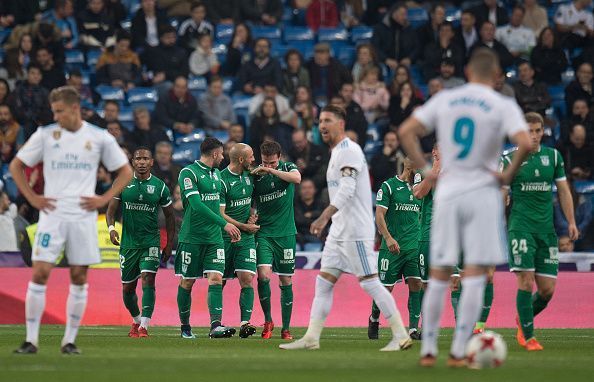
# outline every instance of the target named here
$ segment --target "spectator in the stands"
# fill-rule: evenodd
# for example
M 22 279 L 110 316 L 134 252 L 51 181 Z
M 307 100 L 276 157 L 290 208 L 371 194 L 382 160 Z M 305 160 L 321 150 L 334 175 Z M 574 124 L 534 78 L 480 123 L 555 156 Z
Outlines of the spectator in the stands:
M 243 143 L 245 139 L 245 133 L 244 129 L 242 125 L 238 123 L 234 123 L 229 127 L 228 132 L 228 141 L 233 141 L 239 143 Z
M 386 180 L 396 175 L 401 173 L 404 166 L 404 161 L 406 157 L 400 146 L 397 134 L 393 131 L 388 131 L 383 138 L 383 146 L 382 150 L 374 155 L 370 163 L 370 174 L 373 180 L 372 189 L 375 193 L 381 188 L 381 184 Z
M 232 24 L 239 20 L 239 0 L 205 0 L 204 2 L 207 8 L 208 19 L 214 24 Z
M 525 12 L 523 19 L 523 25 L 531 29 L 535 35 L 535 36 L 539 36 L 541 32 L 544 28 L 548 27 L 548 17 L 547 12 L 545 8 L 539 5 L 537 0 L 524 0 L 523 4 Z
M 429 99 L 435 95 L 439 92 L 444 89 L 444 86 L 440 78 L 434 78 L 428 81 L 428 92 L 427 99 Z
M 594 83 L 593 68 L 591 63 L 584 62 L 577 69 L 575 78 L 565 89 L 565 99 L 568 111 L 576 99 L 583 99 L 587 100 L 589 107 L 592 108 L 594 104 L 594 96 L 593 89 Z
M 259 158 L 259 147 L 262 142 L 266 140 L 275 140 L 280 144 L 284 151 L 288 150 L 291 145 L 291 135 L 293 127 L 281 121 L 274 98 L 265 98 L 258 113 L 252 120 L 249 129 L 250 138 L 249 143 L 254 150 L 256 158 Z
M 189 60 L 189 67 L 192 74 L 198 76 L 210 76 L 218 73 L 220 66 L 218 59 L 212 48 L 212 36 L 209 34 L 204 34 L 199 37 L 199 42 L 197 47 L 191 54 Z
M 359 138 L 358 144 L 363 148 L 365 145 L 367 138 L 367 131 L 368 123 L 364 113 L 360 105 L 353 100 L 354 92 L 354 84 L 351 82 L 345 82 L 341 87 L 339 93 L 343 100 L 344 104 L 343 106 L 346 112 L 345 131 L 355 131 Z
M 231 98 L 223 93 L 223 83 L 221 78 L 213 75 L 210 79 L 208 91 L 201 96 L 198 101 L 198 106 L 202 114 L 205 128 L 215 130 L 228 130 L 231 125 L 236 122 L 236 118 Z
M 292 49 L 285 54 L 284 60 L 285 58 L 286 67 L 283 71 L 283 86 L 282 91 L 283 95 L 291 101 L 295 99 L 296 92 L 299 87 L 310 87 L 310 81 L 309 74 L 303 65 L 303 59 L 301 54 L 298 50 Z
M 151 120 L 151 115 L 147 108 L 143 107 L 138 107 L 133 110 L 134 118 L 134 129 L 129 136 L 128 142 L 136 147 L 146 147 L 153 151 L 157 143 L 162 141 L 166 141 L 169 139 L 165 131 L 158 125 Z
M 379 67 L 377 53 L 373 45 L 369 43 L 363 43 L 356 46 L 356 60 L 351 71 L 354 83 L 358 83 L 361 79 L 362 73 L 366 70 L 372 67 Z
M 529 62 L 523 61 L 518 67 L 518 80 L 513 84 L 516 101 L 525 113 L 532 112 L 536 112 L 543 116 L 544 116 L 546 110 L 551 104 L 551 98 L 545 83 L 536 81 L 534 78 L 535 73 Z
M 326 171 L 329 158 L 327 147 L 311 143 L 307 138 L 306 130 L 300 129 L 295 129 L 292 134 L 292 144 L 287 153 L 290 160 L 295 163 L 304 178 L 308 178 L 312 179 L 316 186 L 320 190 L 325 187 L 326 179 Z
M 167 12 L 167 16 L 170 18 L 175 18 L 180 17 L 178 18 L 187 17 L 190 13 L 190 7 L 194 0 L 158 0 L 159 7 L 163 9 Z
M 96 67 L 97 73 L 97 82 L 101 84 L 105 84 L 120 88 L 127 90 L 139 84 L 141 80 L 141 63 L 139 57 L 134 51 L 130 49 L 131 41 L 131 36 L 128 32 L 122 31 L 118 31 L 116 39 L 116 44 L 112 47 L 107 48 L 101 55 L 98 60 Z
M 536 36 L 532 30 L 522 25 L 522 21 L 525 13 L 524 8 L 517 4 L 513 9 L 509 24 L 496 28 L 496 39 L 504 45 L 515 58 L 528 58 L 531 50 L 536 44 Z
M 8 163 L 11 161 L 18 150 L 24 143 L 24 132 L 20 125 L 14 118 L 9 106 L 5 104 L 0 104 L 0 163 Z
M 109 190 L 112 186 L 113 182 L 113 178 L 110 172 L 105 168 L 103 164 L 100 164 L 97 170 L 97 180 L 95 192 L 98 195 L 102 195 Z
M 423 100 L 416 97 L 414 86 L 410 81 L 401 85 L 398 94 L 394 95 L 390 98 L 388 113 L 390 120 L 390 129 L 394 131 L 398 130 L 401 123 L 410 116 L 416 107 L 420 106 L 423 102 Z
M 423 49 L 430 45 L 439 43 L 440 39 L 439 32 L 440 27 L 445 20 L 445 9 L 444 4 L 436 3 L 432 5 L 429 15 L 430 19 L 423 25 L 417 29 L 418 38 L 418 42 Z M 425 52 L 421 51 L 421 54 L 424 59 L 425 56 Z
M 535 78 L 550 85 L 559 84 L 561 81 L 561 74 L 566 68 L 568 64 L 567 58 L 564 51 L 558 45 L 553 29 L 549 27 L 545 27 L 540 34 L 538 40 L 537 44 L 532 51 L 530 59 L 532 65 L 535 70 Z
M 325 103 L 332 95 L 337 93 L 344 82 L 352 82 L 351 74 L 346 67 L 331 55 L 329 43 L 318 43 L 314 48 L 314 57 L 308 61 L 307 66 L 309 73 L 313 97 L 316 103 Z
M 465 82 L 464 78 L 456 76 L 455 63 L 450 59 L 444 59 L 441 63 L 438 78 L 442 84 L 445 89 L 449 89 L 463 85 Z
M 578 194 L 571 178 L 568 182 L 574 204 L 574 213 L 576 225 L 580 234 L 578 241 L 576 243 L 576 247 L 580 246 L 581 239 L 588 235 L 588 227 L 592 220 L 593 210 L 590 195 L 586 194 Z M 556 233 L 559 238 L 559 252 L 573 252 L 574 248 L 574 243 L 568 238 L 568 223 L 564 213 L 559 202 L 558 197 L 554 197 L 554 224 Z
M 314 31 L 316 31 L 321 27 L 329 27 L 333 28 L 338 26 L 339 22 L 339 14 L 337 6 L 334 0 L 313 0 L 306 9 L 306 22 L 308 27 Z
M 310 88 L 305 86 L 298 86 L 294 99 L 292 103 L 292 108 L 296 115 L 297 121 L 296 127 L 303 129 L 309 133 L 315 125 L 319 109 L 312 99 Z
M 303 248 L 304 245 L 308 243 L 319 243 L 320 239 L 310 233 L 310 226 L 319 217 L 326 206 L 324 204 L 321 198 L 316 197 L 317 192 L 317 188 L 314 182 L 310 179 L 304 177 L 301 182 L 298 188 L 298 195 L 295 199 L 294 205 L 295 217 L 295 224 L 297 231 L 296 242 Z
M 417 34 L 408 21 L 407 6 L 401 3 L 397 3 L 391 7 L 380 23 L 374 26 L 371 43 L 377 48 L 379 60 L 384 63 L 393 70 L 400 64 L 409 66 L 416 61 L 417 57 L 422 51 L 417 38 Z
M 278 89 L 282 88 L 282 71 L 279 62 L 274 58 L 270 56 L 270 51 L 271 45 L 270 41 L 264 38 L 259 38 L 255 40 L 254 49 L 254 56 L 252 60 L 243 64 L 240 69 L 238 74 L 240 87 L 243 92 L 247 94 L 258 94 L 262 92 L 265 83 L 274 83 Z
M 502 26 L 508 24 L 509 19 L 508 14 L 506 9 L 498 5 L 498 0 L 483 0 L 483 3 L 472 8 L 471 10 L 475 16 L 476 20 L 476 25 L 482 26 L 484 22 L 488 21 L 497 26 Z
M 414 86 L 414 82 L 412 79 L 410 74 L 410 70 L 407 66 L 403 65 L 399 65 L 395 71 L 395 73 L 389 88 L 391 95 L 399 94 L 400 85 L 401 87 L 404 83 L 411 82 Z M 415 89 L 415 95 L 419 98 L 423 98 L 424 95 L 422 93 L 419 89 Z
M 25 24 L 40 20 L 42 16 L 40 6 L 40 0 L 5 0 L 7 14 L 12 15 L 12 24 L 6 26 L 14 26 L 22 24 Z
M 353 100 L 359 104 L 365 113 L 366 118 L 369 123 L 373 123 L 386 116 L 386 114 L 390 101 L 390 95 L 386 87 L 385 83 L 379 80 L 380 72 L 379 67 L 370 67 L 363 72 L 360 81 L 356 84 L 353 96 Z
M 366 6 L 362 20 L 365 24 L 370 25 L 374 25 L 382 21 L 383 17 L 389 12 L 390 7 L 394 5 L 394 0 L 365 0 Z
M 239 23 L 235 25 L 230 42 L 227 47 L 227 53 L 225 62 L 222 67 L 222 74 L 228 76 L 236 76 L 238 73 L 242 65 L 252 60 L 253 52 L 253 43 L 249 26 L 244 23 Z
M 489 48 L 495 52 L 499 58 L 500 64 L 503 69 L 504 69 L 514 64 L 514 57 L 509 51 L 505 45 L 495 39 L 495 31 L 496 33 L 495 25 L 489 21 L 485 21 L 481 26 L 479 33 L 480 38 L 478 42 L 475 44 L 470 53 L 471 55 L 473 50 L 483 47 Z
M 573 104 L 569 117 L 562 121 L 560 125 L 561 134 L 560 138 L 562 142 L 566 142 L 569 138 L 569 133 L 574 125 L 579 124 L 585 127 L 587 136 L 589 143 L 594 144 L 594 116 L 591 112 L 587 101 L 583 99 L 576 99 Z
M 477 31 L 476 24 L 476 19 L 473 13 L 468 9 L 462 11 L 461 15 L 460 24 L 456 31 L 455 40 L 459 46 L 463 49 L 465 57 L 467 58 L 473 46 L 478 42 L 480 37 Z
M 585 126 L 577 124 L 572 127 L 569 135 L 569 139 L 565 142 L 561 142 L 558 148 L 564 159 L 566 174 L 576 180 L 588 180 L 592 179 L 592 171 L 594 168 L 594 147 L 588 141 L 587 132 Z
M 430 42 L 425 48 L 423 68 L 424 79 L 428 80 L 438 75 L 440 71 L 440 66 L 443 61 L 446 60 L 454 65 L 454 74 L 459 77 L 463 76 L 464 56 L 464 52 L 463 48 L 459 46 L 455 40 L 453 25 L 448 22 L 443 22 L 439 27 L 438 42 Z
M 135 49 L 143 49 L 148 46 L 155 47 L 159 44 L 159 27 L 168 24 L 168 20 L 165 12 L 156 6 L 156 0 L 141 0 L 141 6 L 135 14 L 131 23 L 132 47 Z
M 25 32 L 20 38 L 18 46 L 9 48 L 6 51 L 6 55 L 4 64 L 8 73 L 8 78 L 15 80 L 23 80 L 26 76 L 27 68 L 30 62 L 34 61 L 33 50 L 33 40 L 31 35 Z
M 17 252 L 19 251 L 14 221 L 17 216 L 17 208 L 15 204 L 11 203 L 10 199 L 7 193 L 3 191 L 0 191 L 0 253 L 7 252 Z
M 7 101 L 9 98 L 11 92 L 9 83 L 8 82 L 5 78 L 0 78 L 0 105 L 3 104 L 7 103 Z
M 554 18 L 557 31 L 561 36 L 561 46 L 566 49 L 573 49 L 579 47 L 583 47 L 591 44 L 591 40 L 594 35 L 594 18 L 591 10 L 587 9 L 591 4 L 592 0 L 573 0 L 572 4 L 561 4 L 558 8 Z
M 36 50 L 36 63 L 40 66 L 42 73 L 42 78 L 41 85 L 49 91 L 57 87 L 65 85 L 65 77 L 63 69 L 56 66 L 53 60 L 52 53 L 45 47 L 41 47 Z
M 346 26 L 344 27 L 351 28 L 360 25 L 365 11 L 365 7 L 364 6 L 365 0 L 344 0 L 340 6 L 340 15 L 342 24 Z
M 192 133 L 195 127 L 201 127 L 201 117 L 196 100 L 188 90 L 188 80 L 183 76 L 179 76 L 174 81 L 173 87 L 164 96 L 159 98 L 154 113 L 154 117 L 156 122 L 166 129 L 171 128 L 176 132 L 183 135 Z
M 103 118 L 105 122 L 106 123 L 115 122 L 119 122 L 119 118 L 120 106 L 118 102 L 119 101 L 112 100 L 108 100 L 104 103 L 103 114 L 104 114 Z
M 261 107 L 265 99 L 270 98 L 274 100 L 279 117 L 282 122 L 295 126 L 296 124 L 296 114 L 291 108 L 289 100 L 284 95 L 280 94 L 275 84 L 270 82 L 269 82 L 264 85 L 263 91 L 251 98 L 248 109 L 249 114 L 251 118 L 261 111 Z
M 176 45 L 176 29 L 170 25 L 165 25 L 160 28 L 159 34 L 160 38 L 159 46 L 146 48 L 141 57 L 141 61 L 152 75 L 151 81 L 153 85 L 159 87 L 160 95 L 166 92 L 170 88 L 173 81 L 179 76 L 187 77 L 189 72 L 187 52 L 182 48 Z
M 505 74 L 502 70 L 497 76 L 495 80 L 494 89 L 495 90 L 501 94 L 508 97 L 515 98 L 515 93 L 513 87 L 506 82 L 506 76 Z
M 239 0 L 240 14 L 241 21 L 250 22 L 255 24 L 276 26 L 281 19 L 283 11 L 282 0 Z
M 191 17 L 183 22 L 180 26 L 178 31 L 179 39 L 179 44 L 190 52 L 191 52 L 198 48 L 201 35 L 207 35 L 214 36 L 214 27 L 210 22 L 206 20 L 207 16 L 206 4 L 196 1 L 191 4 Z
M 72 49 L 77 47 L 79 40 L 78 26 L 75 17 L 73 16 L 74 8 L 73 0 L 56 0 L 54 4 L 54 9 L 46 11 L 43 16 L 43 20 L 55 24 L 61 31 L 62 42 L 65 48 Z
M 119 145 L 125 145 L 129 140 L 129 131 L 122 127 L 121 123 L 117 121 L 106 122 L 106 128 L 107 132 L 113 136 L 116 140 Z
M 98 48 L 103 49 L 112 45 L 115 43 L 115 34 L 116 26 L 115 22 L 109 15 L 107 11 L 103 0 L 89 0 L 87 8 L 78 14 L 78 19 L 81 45 L 86 48 Z
M 45 46 L 52 54 L 55 65 L 60 68 L 64 68 L 65 58 L 65 50 L 62 41 L 61 33 L 57 26 L 54 25 L 47 22 L 42 22 L 34 24 L 32 30 L 34 31 L 33 38 L 33 44 L 34 50 Z
M 105 9 L 108 15 L 113 21 L 116 30 L 119 30 L 121 24 L 128 16 L 128 12 L 126 8 L 122 2 L 122 0 L 105 0 Z M 125 0 L 123 1 L 129 1 Z
M 83 83 L 83 77 L 81 71 L 77 69 L 73 69 L 67 74 L 66 79 L 66 85 L 74 87 L 78 92 L 83 103 L 91 104 L 93 103 L 93 99 L 91 90 L 89 86 Z
M 170 190 L 173 190 L 177 184 L 178 177 L 181 170 L 181 168 L 172 162 L 173 148 L 172 144 L 168 140 L 159 142 L 155 145 L 154 166 L 152 170 L 153 174 L 162 180 L 168 186 Z

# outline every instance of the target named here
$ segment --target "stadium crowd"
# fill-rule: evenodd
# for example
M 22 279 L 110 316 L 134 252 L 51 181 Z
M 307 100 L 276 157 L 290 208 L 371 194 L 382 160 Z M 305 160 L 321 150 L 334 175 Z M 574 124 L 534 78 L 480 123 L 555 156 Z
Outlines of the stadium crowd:
M 183 213 L 177 179 L 182 166 L 198 158 L 200 142 L 209 134 L 225 141 L 226 154 L 234 142 L 250 143 L 259 159 L 258 147 L 266 138 L 281 143 L 285 157 L 297 165 L 304 178 L 294 200 L 299 249 L 319 251 L 320 243 L 309 234 L 309 227 L 328 203 L 325 175 L 329 154 L 318 133 L 317 118 L 321 106 L 332 103 L 346 108 L 348 137 L 362 146 L 369 160 L 373 191 L 377 192 L 383 181 L 401 172 L 405 156 L 398 143 L 398 127 L 413 111 L 440 90 L 465 84 L 464 64 L 476 47 L 487 47 L 496 51 L 504 68 L 497 90 L 515 99 L 525 112 L 533 111 L 545 116 L 548 145 L 556 146 L 564 156 L 567 173 L 573 181 L 594 181 L 594 20 L 590 0 L 557 1 L 505 0 L 396 2 L 392 0 L 198 0 L 23 0 L 0 2 L 0 174 L 3 192 L 0 201 L 0 252 L 20 249 L 9 228 L 11 219 L 20 228 L 36 221 L 36 213 L 19 194 L 8 172 L 8 163 L 36 128 L 53 122 L 48 100 L 49 90 L 66 84 L 74 86 L 82 95 L 84 119 L 110 132 L 129 155 L 135 147 L 146 146 L 154 150 L 154 173 L 171 188 L 178 223 Z M 576 219 L 583 236 L 578 248 L 593 248 L 592 194 L 575 194 Z M 43 188 L 42 167 L 27 169 L 28 182 L 40 193 Z M 104 167 L 97 172 L 97 194 L 110 188 L 113 177 Z M 561 239 L 567 235 L 562 213 L 555 222 Z M 423 143 L 427 153 L 431 148 L 431 137 Z

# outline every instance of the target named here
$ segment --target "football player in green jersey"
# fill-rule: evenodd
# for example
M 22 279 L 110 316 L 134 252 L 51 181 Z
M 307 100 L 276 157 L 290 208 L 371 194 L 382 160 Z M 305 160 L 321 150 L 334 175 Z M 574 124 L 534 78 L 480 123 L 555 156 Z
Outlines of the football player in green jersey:
M 526 118 L 532 143 L 532 151 L 524 162 L 509 188 L 511 195 L 511 210 L 508 222 L 509 240 L 509 269 L 515 273 L 518 281 L 517 304 L 518 315 L 516 319 L 518 327 L 517 336 L 518 343 L 529 351 L 536 351 L 544 349 L 533 335 L 533 318 L 545 309 L 554 292 L 558 270 L 558 244 L 553 223 L 553 199 L 552 182 L 556 184 L 561 208 L 568 222 L 568 232 L 571 240 L 576 240 L 579 234 L 575 221 L 572 196 L 565 175 L 563 159 L 558 150 L 540 145 L 544 133 L 542 117 L 536 113 L 526 113 Z M 507 167 L 512 159 L 514 152 L 503 157 L 503 168 Z M 536 293 L 532 294 L 534 283 L 537 288 Z
M 251 213 L 252 195 L 254 188 L 254 183 L 250 171 L 255 160 L 252 148 L 248 144 L 238 143 L 232 146 L 229 152 L 230 165 L 221 172 L 222 187 L 220 201 L 220 211 L 225 220 L 239 228 L 242 232 L 240 241 L 232 243 L 230 236 L 225 233 L 223 235 L 225 246 L 225 265 L 224 280 L 238 278 L 241 289 L 239 301 L 241 313 L 241 321 L 239 335 L 243 339 L 255 334 L 257 328 L 249 323 L 253 308 L 254 294 L 252 283 L 256 270 L 256 248 L 254 235 L 260 227 L 250 221 Z
M 191 339 L 195 338 L 189 322 L 191 306 L 191 291 L 196 279 L 206 276 L 209 286 L 207 299 L 211 323 L 210 338 L 232 337 L 235 333 L 235 329 L 226 327 L 221 324 L 222 312 L 222 285 L 225 268 L 225 253 L 222 229 L 230 236 L 232 242 L 240 241 L 241 235 L 239 229 L 224 219 L 220 213 L 220 194 L 222 186 L 220 173 L 217 168 L 223 159 L 223 145 L 218 139 L 208 137 L 200 145 L 200 159 L 182 169 L 178 178 L 184 209 L 184 215 L 178 238 L 179 242 L 175 262 L 175 274 L 182 277 L 178 288 L 177 301 L 181 325 L 181 337 Z
M 114 197 L 109 203 L 106 215 L 106 221 L 109 229 L 111 242 L 115 245 L 120 247 L 120 265 L 124 304 L 134 320 L 129 333 L 129 337 L 148 337 L 148 326 L 154 310 L 155 298 L 155 277 L 161 260 L 165 262 L 170 258 L 175 230 L 175 222 L 170 192 L 164 182 L 151 174 L 153 160 L 151 150 L 145 147 L 139 147 L 134 151 L 132 163 L 134 171 L 134 177 L 118 196 Z M 162 208 L 166 221 L 167 241 L 160 259 L 160 234 L 158 222 L 158 207 Z M 114 228 L 116 213 L 122 207 L 122 233 L 121 244 L 119 234 Z M 142 315 L 139 310 L 136 289 L 139 277 L 142 281 Z
M 378 260 L 378 266 L 380 279 L 383 285 L 391 292 L 395 284 L 404 277 L 409 289 L 408 307 L 409 313 L 409 336 L 414 339 L 420 339 L 418 324 L 421 312 L 420 291 L 422 286 L 418 256 L 419 219 L 421 205 L 421 200 L 415 198 L 411 187 L 413 172 L 411 161 L 407 158 L 404 162 L 404 168 L 402 173 L 385 181 L 377 192 L 375 218 L 377 227 L 382 239 Z M 373 339 L 378 339 L 378 332 L 380 311 L 375 302 L 373 302 L 371 315 L 368 324 L 368 338 Z
M 293 301 L 292 278 L 295 266 L 296 230 L 294 219 L 294 185 L 301 183 L 301 174 L 294 163 L 280 161 L 281 147 L 277 142 L 266 141 L 260 146 L 262 165 L 251 171 L 255 178 L 255 195 L 260 229 L 256 235 L 258 278 L 258 290 L 259 298 L 265 317 L 265 321 L 262 338 L 269 339 L 272 335 L 273 325 L 271 313 L 270 290 L 270 276 L 273 271 L 279 275 L 281 294 L 282 330 L 280 335 L 284 339 L 293 339 L 289 330 Z

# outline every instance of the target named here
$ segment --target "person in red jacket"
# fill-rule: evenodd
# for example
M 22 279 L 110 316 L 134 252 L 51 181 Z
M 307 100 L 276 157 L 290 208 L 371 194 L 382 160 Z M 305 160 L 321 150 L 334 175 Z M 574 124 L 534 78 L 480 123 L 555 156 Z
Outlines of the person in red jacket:
M 339 14 L 334 0 L 313 0 L 306 10 L 306 22 L 309 28 L 316 31 L 321 27 L 334 27 L 338 26 L 339 20 Z

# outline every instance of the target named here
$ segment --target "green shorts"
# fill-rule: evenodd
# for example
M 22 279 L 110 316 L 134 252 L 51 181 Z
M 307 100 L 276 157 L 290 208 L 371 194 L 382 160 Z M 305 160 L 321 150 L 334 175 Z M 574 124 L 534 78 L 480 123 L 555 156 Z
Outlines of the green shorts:
M 277 237 L 256 237 L 257 262 L 257 266 L 271 266 L 274 273 L 284 276 L 293 276 L 295 268 L 296 235 L 289 235 L 291 236 Z
M 424 283 L 428 282 L 429 278 L 429 267 L 430 245 L 430 241 L 418 241 L 418 258 L 420 277 Z
M 207 273 L 213 272 L 223 275 L 225 270 L 225 255 L 224 244 L 222 241 L 217 244 L 201 244 L 179 243 L 176 253 L 174 270 L 176 276 L 180 276 L 185 279 L 195 279 L 203 277 Z
M 160 251 L 159 247 L 150 247 L 146 248 L 120 249 L 120 261 L 121 279 L 122 283 L 130 283 L 140 278 L 142 272 L 156 273 L 160 265 Z
M 246 272 L 256 274 L 256 259 L 257 261 L 255 240 L 253 239 L 238 244 L 225 241 L 225 269 L 223 279 L 232 279 L 236 277 L 236 272 Z
M 558 240 L 556 234 L 552 233 L 533 233 L 518 231 L 509 231 L 509 263 L 510 271 L 531 271 L 544 276 L 557 277 L 559 264 L 558 253 Z
M 403 278 L 406 280 L 409 278 L 414 278 L 421 279 L 420 275 L 418 253 L 417 249 L 401 251 L 399 254 L 392 253 L 388 250 L 380 249 L 378 259 L 378 264 L 380 281 L 386 286 L 393 286 Z

